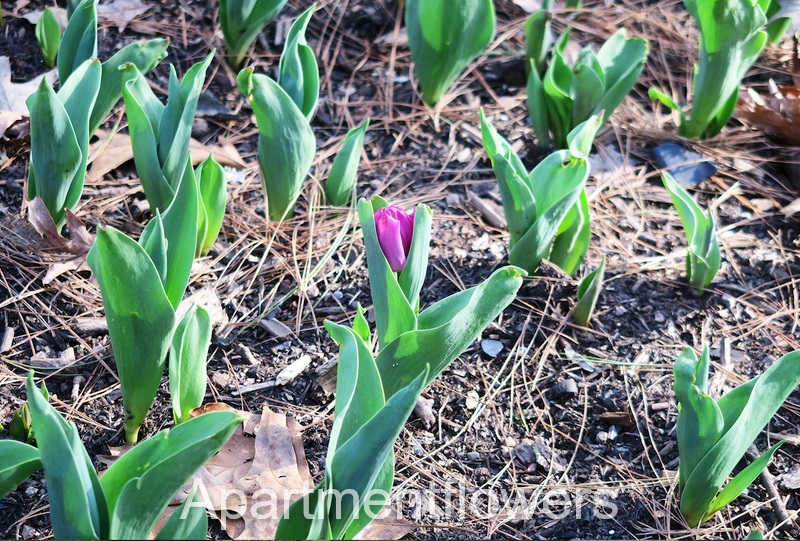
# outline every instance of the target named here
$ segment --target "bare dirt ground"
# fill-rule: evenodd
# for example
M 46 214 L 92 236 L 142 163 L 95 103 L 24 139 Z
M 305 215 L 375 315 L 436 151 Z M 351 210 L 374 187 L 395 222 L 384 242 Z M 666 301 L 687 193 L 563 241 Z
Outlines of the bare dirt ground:
M 597 46 L 621 25 L 649 39 L 650 57 L 640 82 L 598 136 L 589 186 L 593 236 L 586 263 L 573 279 L 551 269 L 527 281 L 516 300 L 424 395 L 432 401 L 430 417 L 411 419 L 397 444 L 397 487 L 405 517 L 419 525 L 412 538 L 624 538 L 628 539 L 741 538 L 755 528 L 774 538 L 796 537 L 800 462 L 800 394 L 794 393 L 756 444 L 760 450 L 787 436 L 767 475 L 701 528 L 689 531 L 677 511 L 676 404 L 672 395 L 672 362 L 685 346 L 712 348 L 714 394 L 761 373 L 775 359 L 798 348 L 798 223 L 780 210 L 796 196 L 775 157 L 797 155 L 733 120 L 715 140 L 697 143 L 678 139 L 672 116 L 646 99 L 647 87 L 655 85 L 684 97 L 696 51 L 696 32 L 679 2 L 589 2 L 572 23 L 574 40 Z M 257 129 L 222 57 L 214 58 L 204 95 L 219 102 L 202 108 L 193 135 L 208 145 L 233 145 L 248 167 L 230 181 L 228 209 L 220 238 L 210 255 L 196 263 L 189 292 L 210 289 L 220 299 L 225 321 L 216 329 L 209 361 L 209 399 L 256 412 L 266 403 L 301 423 L 312 475 L 322 476 L 333 398 L 321 383 L 337 349 L 322 327 L 323 319 L 351 322 L 357 303 L 371 305 L 362 243 L 354 212 L 325 207 L 321 185 L 347 130 L 371 118 L 358 183 L 359 197 L 379 195 L 406 207 L 425 201 L 435 210 L 431 265 L 422 298 L 426 304 L 478 283 L 506 260 L 506 240 L 496 183 L 480 139 L 479 106 L 531 166 L 545 151 L 536 147 L 527 117 L 522 59 L 524 11 L 510 0 L 497 0 L 498 29 L 486 55 L 471 65 L 435 112 L 423 105 L 416 90 L 398 4 L 389 0 L 321 0 L 307 36 L 318 57 L 321 76 L 320 107 L 312 122 L 319 150 L 294 220 L 279 227 L 266 221 L 255 153 Z M 24 139 L 0 142 L 0 338 L 0 424 L 6 425 L 25 397 L 23 379 L 31 366 L 44 378 L 60 411 L 76 424 L 93 459 L 122 442 L 122 405 L 97 286 L 84 269 L 69 270 L 45 284 L 48 270 L 72 257 L 43 249 L 26 222 L 23 198 L 30 143 Z M 705 154 L 721 169 L 695 191 L 716 214 L 724 264 L 706 296 L 694 297 L 684 280 L 685 235 L 652 161 L 651 147 L 666 141 L 682 142 Z M 222 53 L 214 2 L 156 3 L 120 32 L 115 24 L 100 24 L 101 58 L 133 40 L 165 35 L 172 39 L 168 58 L 149 76 L 157 88 L 165 89 L 170 61 L 181 75 L 213 47 Z M 149 216 L 132 162 L 87 183 L 78 214 L 92 232 L 97 224 L 111 224 L 137 238 Z M 43 476 L 38 473 L 0 503 L 0 538 L 38 538 L 51 535 Z M 43 3 L 3 1 L 0 56 L 9 55 L 15 82 L 46 71 L 30 23 L 20 17 Z M 570 318 L 578 280 L 597 266 L 603 254 L 608 259 L 605 284 L 590 331 L 574 327 Z M 252 56 L 260 71 L 274 74 L 288 25 L 311 2 L 292 0 L 258 40 Z M 770 77 L 788 83 L 791 40 L 761 56 L 747 83 L 762 90 Z M 306 355 L 312 359 L 308 369 L 287 385 L 240 394 Z M 172 424 L 165 383 L 142 431 L 148 435 Z M 120 105 L 104 128 L 126 131 Z M 569 14 L 557 10 L 554 24 L 562 30 Z M 210 536 L 226 538 L 214 524 Z M 70 349 L 75 361 L 62 361 Z

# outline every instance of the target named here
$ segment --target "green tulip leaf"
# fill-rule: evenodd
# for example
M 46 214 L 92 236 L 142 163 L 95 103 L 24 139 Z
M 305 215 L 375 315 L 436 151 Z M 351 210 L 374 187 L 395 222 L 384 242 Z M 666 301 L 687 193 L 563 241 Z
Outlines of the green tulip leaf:
M 36 447 L 14 440 L 0 440 L 0 475 L 0 498 L 4 497 L 12 491 L 32 474 L 42 468 L 40 451 Z

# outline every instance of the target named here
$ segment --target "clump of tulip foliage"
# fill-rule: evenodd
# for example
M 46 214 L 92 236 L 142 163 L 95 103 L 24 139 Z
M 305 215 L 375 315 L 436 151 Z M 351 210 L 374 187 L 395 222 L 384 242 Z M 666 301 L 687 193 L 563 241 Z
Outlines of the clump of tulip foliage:
M 409 211 L 388 204 L 377 196 L 370 201 L 360 200 L 358 209 L 366 250 L 375 319 L 376 340 L 360 306 L 351 327 L 326 321 L 325 328 L 340 346 L 334 419 L 326 460 L 325 476 L 314 490 L 293 504 L 280 523 L 277 532 L 278 539 L 352 539 L 377 515 L 388 501 L 394 478 L 394 443 L 423 390 L 480 335 L 483 330 L 515 298 L 525 272 L 521 269 L 510 266 L 499 269 L 480 285 L 452 295 L 420 311 L 420 293 L 427 273 L 429 245 L 431 236 L 431 210 L 422 204 Z M 331 505 L 336 494 L 355 495 L 342 499 L 342 505 Z

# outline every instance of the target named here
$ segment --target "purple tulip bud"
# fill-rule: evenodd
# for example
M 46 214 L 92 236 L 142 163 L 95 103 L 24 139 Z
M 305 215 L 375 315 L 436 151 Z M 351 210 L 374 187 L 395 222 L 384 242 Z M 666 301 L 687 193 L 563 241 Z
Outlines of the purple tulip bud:
M 403 270 L 411 247 L 414 225 L 414 220 L 416 208 L 409 213 L 398 206 L 389 206 L 377 210 L 374 215 L 376 231 L 379 243 L 392 271 L 399 272 Z

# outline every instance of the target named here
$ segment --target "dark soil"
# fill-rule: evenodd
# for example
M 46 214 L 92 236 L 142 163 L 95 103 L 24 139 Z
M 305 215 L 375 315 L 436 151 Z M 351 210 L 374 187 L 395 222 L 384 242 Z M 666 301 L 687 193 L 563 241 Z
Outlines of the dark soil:
M 586 263 L 573 279 L 547 266 L 541 276 L 527 280 L 517 299 L 465 353 L 424 393 L 432 404 L 433 419 L 411 418 L 397 445 L 397 489 L 403 488 L 403 514 L 419 526 L 412 538 L 742 538 L 754 528 L 778 538 L 800 536 L 796 523 L 782 524 L 760 479 L 701 529 L 688 530 L 678 514 L 672 362 L 686 346 L 712 348 L 713 392 L 719 394 L 760 373 L 779 357 L 798 348 L 800 309 L 795 277 L 800 275 L 796 243 L 800 226 L 779 211 L 793 197 L 780 173 L 765 166 L 773 151 L 766 139 L 733 121 L 719 139 L 693 145 L 721 167 L 718 174 L 698 188 L 702 204 L 715 206 L 724 264 L 707 295 L 696 297 L 684 278 L 685 234 L 651 163 L 652 145 L 677 139 L 673 122 L 645 98 L 648 86 L 673 87 L 681 96 L 697 43 L 679 4 L 587 3 L 587 12 L 573 21 L 575 39 L 599 44 L 619 25 L 650 38 L 651 58 L 638 86 L 597 138 L 598 155 L 621 154 L 625 158 L 589 179 L 593 237 Z M 489 51 L 459 80 L 440 110 L 430 111 L 419 100 L 401 32 L 396 2 L 385 0 L 320 1 L 307 38 L 317 54 L 321 76 L 320 105 L 312 123 L 318 142 L 318 157 L 292 223 L 279 227 L 266 221 L 255 156 L 257 131 L 225 60 L 213 2 L 158 3 L 121 33 L 112 24 L 100 24 L 100 57 L 105 58 L 132 40 L 170 36 L 169 56 L 149 77 L 156 88 L 166 89 L 170 62 L 180 74 L 217 47 L 204 95 L 220 102 L 195 124 L 195 137 L 208 145 L 232 143 L 249 166 L 230 186 L 228 211 L 219 242 L 194 273 L 189 292 L 211 288 L 220 299 L 227 321 L 215 331 L 209 362 L 209 399 L 258 413 L 264 404 L 287 413 L 309 428 L 303 434 L 312 475 L 323 475 L 332 398 L 319 383 L 338 350 L 321 325 L 324 320 L 351 322 L 357 303 L 371 306 L 363 245 L 352 215 L 323 206 L 322 182 L 347 130 L 371 118 L 358 185 L 359 196 L 379 195 L 404 206 L 427 202 L 435 212 L 429 271 L 422 297 L 426 305 L 481 281 L 506 261 L 507 234 L 483 208 L 499 207 L 499 192 L 480 140 L 479 106 L 531 165 L 546 153 L 536 146 L 528 124 L 521 53 L 525 12 L 509 0 L 497 0 L 498 36 Z M 86 327 L 103 316 L 99 290 L 85 270 L 69 270 L 48 283 L 42 281 L 50 267 L 71 257 L 43 248 L 27 223 L 23 202 L 30 142 L 23 138 L 0 140 L 0 338 L 12 328 L 13 340 L 0 351 L 0 424 L 5 426 L 25 399 L 24 378 L 32 364 L 45 381 L 59 410 L 75 423 L 93 460 L 122 442 L 122 406 L 107 332 Z M 112 224 L 136 238 L 150 217 L 131 162 L 86 187 L 78 214 L 92 232 L 97 224 Z M 0 502 L 0 538 L 38 538 L 51 535 L 44 479 L 39 472 Z M 20 15 L 44 6 L 44 2 L 3 2 L 0 55 L 10 57 L 14 82 L 26 81 L 46 70 L 31 25 Z M 799 466 L 800 394 L 794 393 L 755 445 L 762 451 L 782 435 L 793 436 L 768 467 L 779 488 L 781 504 L 794 517 L 800 501 L 782 479 Z M 274 75 L 287 25 L 311 3 L 293 0 L 258 39 L 253 56 L 259 71 Z M 571 316 L 578 280 L 597 266 L 603 254 L 607 259 L 606 281 L 589 331 L 573 326 Z M 286 386 L 238 395 L 237 389 L 268 380 L 305 354 L 312 357 L 310 368 Z M 165 379 L 142 433 L 149 436 L 172 423 Z M 777 48 L 764 56 L 752 84 L 786 76 L 788 54 Z M 77 361 L 64 368 L 49 361 L 71 347 Z M 274 318 L 291 330 L 278 337 L 261 323 Z M 459 498 L 470 501 L 457 513 L 444 504 Z M 110 129 L 120 117 L 121 104 L 105 126 Z M 568 15 L 559 12 L 554 20 L 561 29 Z M 227 536 L 214 524 L 212 538 Z

